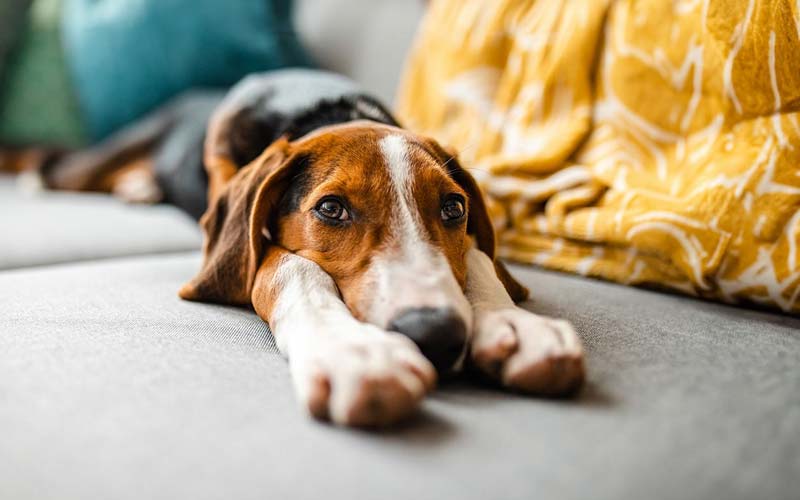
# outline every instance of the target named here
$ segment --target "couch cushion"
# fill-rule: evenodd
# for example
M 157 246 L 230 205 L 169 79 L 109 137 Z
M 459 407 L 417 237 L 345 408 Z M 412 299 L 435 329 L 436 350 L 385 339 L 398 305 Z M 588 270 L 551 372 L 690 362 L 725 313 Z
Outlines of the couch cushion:
M 249 310 L 179 301 L 175 291 L 199 268 L 198 254 L 139 257 L 0 273 L 0 428 L 4 429 L 0 454 L 0 498 L 231 499 L 489 498 L 702 499 L 795 498 L 800 486 L 800 403 L 800 319 L 733 308 L 536 270 L 512 268 L 534 291 L 533 311 L 571 318 L 586 343 L 590 384 L 575 401 L 552 401 L 528 398 L 455 383 L 434 393 L 417 419 L 398 429 L 376 433 L 348 431 L 313 422 L 296 406 L 285 362 L 279 355 L 265 325 Z
M 412 43 L 413 37 L 425 8 L 425 3 L 420 0 L 296 0 L 295 17 L 298 33 L 304 45 L 318 64 L 322 67 L 347 75 L 389 105 L 394 101 L 397 86 L 407 53 Z
M 171 206 L 135 206 L 127 205 L 107 195 L 54 192 L 27 194 L 17 187 L 13 177 L 0 176 L 0 269 L 4 269 L 108 257 L 200 249 L 201 237 L 199 229 L 192 219 Z

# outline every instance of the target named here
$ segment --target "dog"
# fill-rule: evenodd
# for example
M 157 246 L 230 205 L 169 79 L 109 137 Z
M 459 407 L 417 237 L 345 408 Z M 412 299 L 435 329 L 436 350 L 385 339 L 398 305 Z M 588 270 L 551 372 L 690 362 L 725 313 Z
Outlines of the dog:
M 569 322 L 540 316 L 514 305 L 529 295 L 496 258 L 494 233 L 479 186 L 453 153 L 431 139 L 401 128 L 385 107 L 342 76 L 314 70 L 284 70 L 248 76 L 225 95 L 206 94 L 183 98 L 94 149 L 66 156 L 41 173 L 44 185 L 59 188 L 109 190 L 139 201 L 167 200 L 200 217 L 205 237 L 201 270 L 179 293 L 182 299 L 250 307 L 269 325 L 280 351 L 287 357 L 298 402 L 314 417 L 349 426 L 389 425 L 411 415 L 440 378 L 471 369 L 509 389 L 545 396 L 573 394 L 584 380 L 583 349 Z

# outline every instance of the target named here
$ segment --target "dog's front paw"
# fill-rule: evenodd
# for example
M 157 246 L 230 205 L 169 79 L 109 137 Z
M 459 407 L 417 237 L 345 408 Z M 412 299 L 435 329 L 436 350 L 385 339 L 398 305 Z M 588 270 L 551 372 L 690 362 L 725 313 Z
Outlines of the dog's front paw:
M 543 317 L 517 307 L 476 311 L 474 331 L 471 347 L 471 360 L 481 371 L 510 388 L 541 395 L 562 395 L 574 392 L 581 386 L 584 378 L 583 352 L 580 341 L 570 324 L 566 321 Z
M 394 423 L 413 413 L 427 392 L 434 388 L 436 380 L 436 372 L 431 364 L 408 338 L 367 325 L 361 325 L 358 332 L 350 332 L 345 336 L 339 337 L 335 336 L 310 348 L 308 352 L 294 359 L 290 358 L 295 386 L 300 400 L 315 418 L 328 419 L 337 424 L 355 426 L 381 426 Z

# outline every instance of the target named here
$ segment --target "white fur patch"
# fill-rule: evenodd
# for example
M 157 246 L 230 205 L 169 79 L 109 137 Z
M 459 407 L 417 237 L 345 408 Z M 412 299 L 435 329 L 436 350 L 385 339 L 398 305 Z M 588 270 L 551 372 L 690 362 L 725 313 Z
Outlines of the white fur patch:
M 396 217 L 395 221 L 402 231 L 403 243 L 407 250 L 414 251 L 424 251 L 424 244 L 422 230 L 418 212 L 414 206 L 413 190 L 411 168 L 408 152 L 408 144 L 401 135 L 389 135 L 381 140 L 379 144 L 389 172 L 398 202 L 397 209 L 394 213 Z
M 280 291 L 273 308 L 270 324 L 278 347 L 284 355 L 289 356 L 290 350 L 289 341 L 304 342 L 301 338 L 311 334 L 328 320 L 340 320 L 352 316 L 341 300 L 333 279 L 314 262 L 295 255 L 287 255 L 282 259 L 274 276 L 271 287 Z M 290 330 L 294 333 L 290 336 L 282 333 Z

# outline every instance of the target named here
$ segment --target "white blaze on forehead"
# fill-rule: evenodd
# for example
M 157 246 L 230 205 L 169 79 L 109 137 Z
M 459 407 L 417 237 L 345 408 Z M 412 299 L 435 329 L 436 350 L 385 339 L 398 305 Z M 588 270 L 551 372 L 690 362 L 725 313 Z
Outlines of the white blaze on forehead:
M 393 181 L 397 185 L 402 186 L 408 183 L 410 171 L 408 148 L 408 143 L 402 135 L 393 134 L 380 139 L 379 144 L 381 151 L 384 156 L 388 168 Z
M 376 291 L 370 313 L 369 321 L 384 327 L 402 309 L 425 307 L 447 307 L 455 309 L 467 326 L 468 332 L 471 321 L 471 311 L 468 303 L 452 272 L 448 261 L 440 250 L 432 246 L 427 236 L 413 193 L 414 182 L 409 143 L 402 135 L 393 134 L 380 139 L 379 146 L 389 174 L 396 199 L 390 223 L 396 244 L 384 254 L 374 257 L 372 270 L 376 283 Z
M 380 148 L 385 160 L 398 201 L 398 205 L 396 214 L 399 227 L 402 231 L 402 237 L 411 238 L 414 244 L 421 243 L 423 239 L 423 235 L 418 213 L 414 205 L 413 192 L 413 181 L 409 156 L 409 146 L 406 140 L 400 135 L 395 134 L 385 137 L 379 141 Z M 406 241 L 404 246 L 410 246 L 411 242 Z

